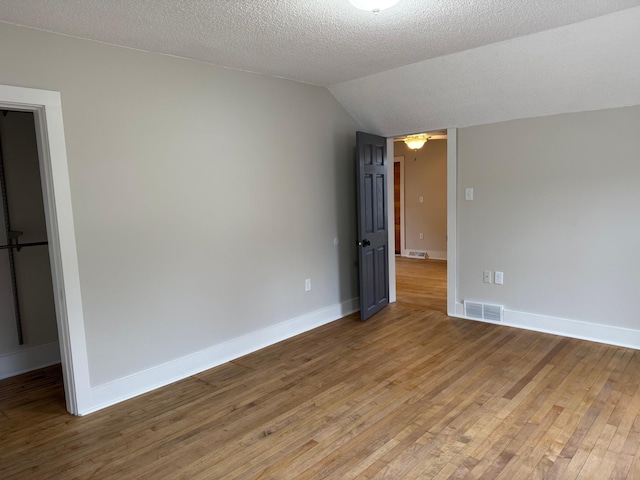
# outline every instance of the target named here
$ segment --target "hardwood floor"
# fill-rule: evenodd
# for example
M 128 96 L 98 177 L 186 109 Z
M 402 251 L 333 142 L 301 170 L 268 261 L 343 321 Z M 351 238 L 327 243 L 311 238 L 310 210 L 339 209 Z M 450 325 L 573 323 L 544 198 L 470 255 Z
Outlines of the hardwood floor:
M 399 263 L 399 301 L 365 323 L 351 316 L 156 391 L 79 419 L 65 413 L 59 369 L 54 367 L 0 382 L 0 479 L 372 479 L 640 479 L 640 358 L 639 351 L 445 317 L 441 282 L 446 274 L 442 264 L 415 260 Z M 431 286 L 436 294 L 426 293 L 408 284 L 411 278 Z M 438 280 L 419 276 L 432 268 Z
M 405 305 L 411 304 L 416 307 L 436 310 L 446 313 L 447 301 L 447 265 L 446 261 L 414 259 L 396 256 L 396 281 L 398 302 Z

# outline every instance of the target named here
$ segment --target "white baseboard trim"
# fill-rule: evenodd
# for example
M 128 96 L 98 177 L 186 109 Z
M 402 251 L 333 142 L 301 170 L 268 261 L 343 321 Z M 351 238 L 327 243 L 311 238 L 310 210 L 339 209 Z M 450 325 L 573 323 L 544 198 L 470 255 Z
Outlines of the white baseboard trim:
M 429 259 L 436 260 L 447 260 L 447 251 L 432 251 L 428 250 L 427 253 Z
M 359 310 L 359 299 L 355 298 L 344 302 L 317 310 L 283 322 L 261 329 L 197 352 L 108 383 L 91 388 L 92 407 L 79 412 L 80 415 L 85 415 L 194 375 L 276 343 L 334 321 Z
M 563 336 L 568 337 L 640 350 L 640 330 L 637 330 L 614 326 L 593 323 L 563 318 L 504 309 L 504 322 L 483 321 L 484 322 Z M 464 316 L 464 308 L 462 303 L 456 302 L 456 317 L 476 321 L 482 320 L 472 319 Z
M 17 351 L 6 354 L 0 355 L 0 380 L 25 373 L 52 365 L 57 364 L 61 362 L 60 349 L 58 342 L 53 342 L 47 344 L 31 347 L 23 348 Z

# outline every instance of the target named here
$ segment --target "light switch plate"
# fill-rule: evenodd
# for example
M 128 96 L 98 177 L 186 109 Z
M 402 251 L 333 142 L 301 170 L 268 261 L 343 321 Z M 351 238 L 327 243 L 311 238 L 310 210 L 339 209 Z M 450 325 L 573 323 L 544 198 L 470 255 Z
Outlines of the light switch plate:
M 465 200 L 470 201 L 472 201 L 474 198 L 474 189 L 472 188 L 465 188 Z

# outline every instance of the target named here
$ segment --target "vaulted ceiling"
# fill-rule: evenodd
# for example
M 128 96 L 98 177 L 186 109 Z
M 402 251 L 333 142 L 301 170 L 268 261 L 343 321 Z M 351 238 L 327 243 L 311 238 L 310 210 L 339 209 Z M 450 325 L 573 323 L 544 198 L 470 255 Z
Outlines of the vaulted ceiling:
M 356 79 L 394 68 L 573 23 L 638 5 L 640 0 L 403 0 L 394 7 L 376 14 L 356 9 L 346 0 L 0 0 L 0 21 L 133 48 L 194 59 L 218 65 L 325 86 Z
M 391 136 L 560 113 L 640 104 L 640 54 L 640 0 L 402 0 L 394 7 L 376 14 L 356 9 L 345 0 L 0 0 L 0 21 L 112 44 L 185 58 L 326 87 L 359 124 L 361 129 L 386 136 Z

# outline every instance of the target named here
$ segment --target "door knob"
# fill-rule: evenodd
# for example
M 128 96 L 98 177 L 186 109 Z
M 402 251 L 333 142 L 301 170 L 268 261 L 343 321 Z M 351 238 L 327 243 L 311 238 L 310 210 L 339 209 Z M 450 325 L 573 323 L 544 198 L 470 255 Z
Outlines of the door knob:
M 362 246 L 366 247 L 370 245 L 371 244 L 369 240 L 365 239 L 361 241 L 358 241 L 357 244 L 358 246 Z

